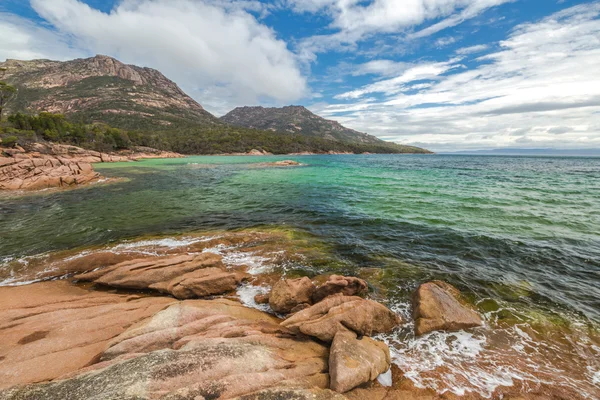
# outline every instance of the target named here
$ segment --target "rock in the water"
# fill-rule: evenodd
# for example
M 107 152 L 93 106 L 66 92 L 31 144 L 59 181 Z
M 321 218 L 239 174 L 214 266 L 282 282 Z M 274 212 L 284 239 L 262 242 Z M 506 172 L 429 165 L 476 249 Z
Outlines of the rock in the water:
M 15 287 L 0 287 L 0 330 L 1 334 L 0 347 L 0 390 L 16 385 L 38 382 L 57 378 L 65 374 L 71 373 L 89 365 L 105 350 L 110 340 L 138 322 L 147 318 L 176 301 L 166 297 L 143 297 L 135 295 L 119 295 L 82 289 L 64 281 L 54 281 Z M 37 397 L 25 397 L 32 400 Z
M 312 304 L 312 296 L 315 287 L 311 280 L 307 277 L 295 279 L 284 279 L 279 281 L 274 285 L 269 297 L 269 303 L 271 307 L 275 312 L 283 314 L 289 313 L 296 307 L 303 304 Z
M 297 166 L 301 166 L 302 164 L 298 162 L 291 160 L 281 160 L 283 161 L 269 162 L 255 164 L 255 166 L 260 167 L 284 167 Z
M 62 400 L 66 398 L 94 400 L 131 399 L 143 400 L 158 399 L 170 400 L 193 399 L 229 399 L 271 389 L 278 393 L 286 388 L 304 391 L 328 388 L 328 348 L 311 340 L 295 338 L 270 315 L 229 300 L 219 299 L 210 301 L 189 300 L 175 304 L 115 338 L 108 349 L 100 355 L 99 362 L 78 373 L 57 381 L 11 389 L 0 393 L 1 400 L 33 399 Z
M 221 294 L 235 290 L 239 284 L 247 276 L 238 272 L 227 271 L 221 261 L 221 256 L 211 253 L 202 253 L 197 255 L 184 255 L 160 257 L 151 257 L 123 262 L 112 266 L 76 276 L 76 280 L 87 281 L 112 287 L 131 289 L 151 289 L 164 293 L 168 293 L 180 299 L 187 299 Z
M 307 309 L 299 312 L 282 322 L 282 326 L 287 327 L 296 332 L 315 337 L 323 341 L 331 342 L 337 333 L 341 331 L 352 331 L 360 335 L 370 336 L 374 334 L 390 332 L 401 322 L 401 318 L 380 303 L 353 296 L 333 295 Z
M 264 293 L 259 293 L 254 296 L 254 301 L 258 304 L 268 304 L 269 302 L 269 294 Z
M 329 296 L 340 293 L 346 296 L 360 296 L 366 294 L 368 290 L 368 285 L 365 280 L 355 277 L 348 277 L 337 275 L 331 275 L 326 282 L 315 290 L 312 297 L 313 303 L 319 302 Z
M 447 331 L 457 331 L 463 329 L 475 327 L 482 325 L 482 320 L 479 314 L 470 307 L 463 299 L 459 291 L 453 286 L 447 283 L 440 281 L 432 281 L 420 285 L 413 297 L 413 316 L 415 320 L 415 334 L 418 336 L 434 331 L 440 330 Z
M 340 331 L 335 336 L 331 346 L 329 360 L 330 382 L 330 388 L 338 392 L 343 393 L 352 389 L 361 384 L 374 380 L 382 373 L 386 372 L 390 367 L 391 362 L 389 348 L 385 343 L 374 340 L 368 337 L 363 337 L 359 340 L 354 332 L 345 331 Z

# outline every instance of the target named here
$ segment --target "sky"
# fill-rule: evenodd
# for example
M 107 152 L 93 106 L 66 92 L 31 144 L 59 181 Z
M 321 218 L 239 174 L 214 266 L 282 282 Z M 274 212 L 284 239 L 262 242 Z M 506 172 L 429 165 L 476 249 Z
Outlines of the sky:
M 337 120 L 345 126 L 395 142 L 426 147 L 435 151 L 473 150 L 503 148 L 548 148 L 575 149 L 600 148 L 600 1 L 548 0 L 81 0 L 0 0 L 0 58 L 65 60 L 102 54 L 112 56 L 126 63 L 158 69 L 217 117 L 241 105 L 279 106 L 292 104 L 303 105 L 325 118 Z

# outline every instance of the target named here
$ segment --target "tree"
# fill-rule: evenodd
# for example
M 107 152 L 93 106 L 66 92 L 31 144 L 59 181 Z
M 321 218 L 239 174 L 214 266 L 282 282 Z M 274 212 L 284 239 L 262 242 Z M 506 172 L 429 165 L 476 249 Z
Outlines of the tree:
M 2 116 L 3 108 L 13 96 L 16 92 L 17 90 L 15 87 L 8 84 L 0 81 L 0 122 L 2 118 Z

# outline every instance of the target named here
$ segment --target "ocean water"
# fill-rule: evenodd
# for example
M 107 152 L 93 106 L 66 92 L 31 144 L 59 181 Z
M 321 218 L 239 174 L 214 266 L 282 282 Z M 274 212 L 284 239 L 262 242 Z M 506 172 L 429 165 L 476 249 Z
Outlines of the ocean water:
M 579 393 L 584 398 L 600 398 L 600 345 L 598 330 L 600 319 L 600 158 L 427 155 L 341 155 L 337 156 L 197 157 L 95 165 L 101 175 L 127 179 L 68 191 L 40 193 L 17 197 L 5 194 L 0 197 L 0 269 L 10 261 L 64 249 L 114 243 L 148 234 L 175 236 L 197 231 L 277 226 L 301 230 L 327 243 L 341 263 L 320 272 L 378 271 L 376 289 L 383 300 L 409 322 L 402 330 L 381 338 L 391 345 L 394 361 L 416 385 L 459 394 L 475 392 L 485 397 L 496 396 L 498 387 L 518 387 L 528 391 L 546 383 Z M 419 282 L 439 278 L 458 286 L 485 316 L 486 327 L 471 332 L 437 333 L 414 339 L 410 324 L 410 295 Z M 304 166 L 287 168 L 267 168 L 260 163 L 293 158 Z M 251 300 L 252 290 L 267 290 L 243 287 L 240 296 Z M 9 277 L 3 284 L 17 283 L 19 277 Z M 185 245 L 168 237 L 173 246 Z

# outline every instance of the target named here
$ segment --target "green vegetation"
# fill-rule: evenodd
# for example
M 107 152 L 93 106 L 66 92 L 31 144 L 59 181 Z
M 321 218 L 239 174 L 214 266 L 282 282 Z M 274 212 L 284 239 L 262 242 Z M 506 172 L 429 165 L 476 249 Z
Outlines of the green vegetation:
M 254 149 L 267 151 L 276 154 L 282 154 L 300 152 L 312 152 L 319 153 L 331 151 L 361 153 L 365 152 L 376 153 L 403 153 L 426 152 L 422 149 L 383 142 L 364 144 L 334 141 L 297 134 L 289 134 L 230 126 L 225 124 L 219 125 L 173 129 L 165 127 L 163 131 L 146 132 L 133 130 L 128 131 L 111 127 L 105 124 L 87 124 L 70 121 L 62 115 L 43 112 L 36 116 L 18 113 L 8 117 L 8 121 L 0 127 L 0 135 L 5 143 L 9 137 L 16 137 L 19 145 L 37 141 L 45 141 L 69 144 L 104 152 L 108 152 L 142 146 L 188 154 L 244 153 Z
M 0 81 L 0 121 L 2 120 L 2 116 L 3 110 L 5 106 L 8 102 L 14 95 L 17 91 L 15 87 L 8 84 L 4 82 Z
M 9 116 L 7 121 L 0 126 L 0 136 L 5 147 L 9 140 L 24 145 L 28 143 L 44 141 L 74 145 L 102 152 L 111 152 L 117 150 L 129 149 L 134 146 L 145 146 L 159 148 L 168 148 L 168 143 L 163 143 L 157 135 L 143 135 L 137 132 L 128 132 L 102 124 L 87 125 L 68 121 L 63 115 L 43 112 L 36 116 L 27 115 L 19 113 Z
M 2 141 L 2 146 L 9 148 L 14 147 L 18 142 L 18 138 L 15 136 L 6 136 Z

